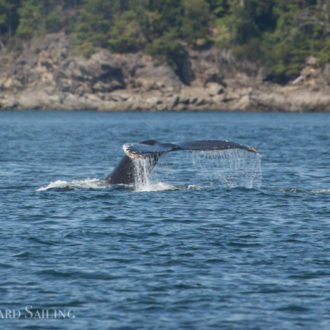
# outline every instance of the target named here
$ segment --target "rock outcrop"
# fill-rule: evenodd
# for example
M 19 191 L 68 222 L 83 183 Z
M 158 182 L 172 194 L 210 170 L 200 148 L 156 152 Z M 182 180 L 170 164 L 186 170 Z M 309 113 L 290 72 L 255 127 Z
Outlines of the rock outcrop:
M 3 48 L 0 52 L 0 110 L 19 109 L 75 110 L 84 109 L 104 111 L 123 111 L 127 110 L 150 111 L 220 110 L 229 111 L 239 110 L 262 111 L 330 111 L 330 63 L 321 68 L 315 58 L 308 58 L 300 76 L 290 84 L 282 86 L 263 81 L 263 72 L 251 63 L 240 63 L 235 60 L 229 51 L 214 49 L 199 52 L 191 50 L 189 54 L 189 65 L 186 69 L 189 85 L 183 83 L 167 64 L 156 64 L 151 57 L 144 54 L 112 54 L 102 48 L 88 59 L 72 54 L 72 43 L 69 37 L 64 34 L 52 34 L 41 40 L 35 39 L 24 45 L 18 57 L 15 52 L 8 52 Z

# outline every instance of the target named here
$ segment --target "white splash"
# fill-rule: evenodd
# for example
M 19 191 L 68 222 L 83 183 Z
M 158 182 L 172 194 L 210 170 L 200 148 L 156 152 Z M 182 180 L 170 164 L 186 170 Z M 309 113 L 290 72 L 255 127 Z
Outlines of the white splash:
M 158 183 L 152 183 L 141 185 L 135 186 L 135 187 L 134 191 L 138 192 L 161 191 L 178 190 L 180 188 L 166 183 L 160 182 L 156 182 Z
M 133 162 L 135 170 L 135 174 L 134 191 L 141 192 L 156 191 L 177 190 L 178 188 L 172 185 L 157 181 L 157 177 L 155 174 L 151 176 L 151 173 L 154 166 L 153 160 L 148 158 L 144 159 L 133 158 Z
M 151 159 L 147 158 L 143 159 L 133 158 L 134 170 L 134 177 L 135 181 L 134 184 L 136 187 L 143 186 L 141 187 L 150 185 L 150 178 L 149 176 L 152 170 L 153 166 L 152 167 Z
M 99 189 L 107 187 L 107 183 L 103 180 L 97 179 L 86 179 L 84 180 L 76 180 L 70 181 L 58 180 L 50 183 L 46 186 L 38 188 L 37 191 L 45 191 L 53 189 L 66 189 L 70 190 L 83 189 Z

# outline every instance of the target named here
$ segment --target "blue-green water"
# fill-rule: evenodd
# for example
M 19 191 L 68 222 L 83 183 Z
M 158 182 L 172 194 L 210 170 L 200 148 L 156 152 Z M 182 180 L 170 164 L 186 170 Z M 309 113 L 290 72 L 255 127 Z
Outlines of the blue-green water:
M 330 114 L 186 113 L 0 112 L 0 328 L 5 329 L 27 328 L 34 329 L 247 329 L 330 329 Z M 121 147 L 125 142 L 136 142 L 152 138 L 165 142 L 205 139 L 225 139 L 257 147 L 262 159 L 244 154 L 210 155 L 181 152 L 169 154 L 157 165 L 155 175 L 147 187 L 132 188 L 104 185 L 103 179 L 119 161 L 123 154 Z

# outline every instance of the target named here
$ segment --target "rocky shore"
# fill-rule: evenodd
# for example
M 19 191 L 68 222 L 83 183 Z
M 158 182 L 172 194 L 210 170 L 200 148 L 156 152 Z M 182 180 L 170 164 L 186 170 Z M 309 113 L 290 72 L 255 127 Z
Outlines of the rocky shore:
M 35 39 L 23 45 L 20 51 L 8 51 L 0 44 L 0 110 L 28 110 L 32 109 L 47 110 L 79 110 L 116 111 L 196 111 L 200 110 L 247 111 L 285 111 L 294 112 L 317 111 L 330 111 L 330 63 L 320 67 L 316 58 L 307 58 L 305 67 L 298 78 L 284 86 L 264 81 L 263 70 L 250 63 L 238 63 L 228 51 L 213 49 L 198 52 L 191 50 L 184 71 L 188 84 L 184 84 L 168 65 L 156 63 L 151 57 L 144 54 L 112 54 L 102 48 L 88 59 L 72 54 L 72 43 L 69 37 L 64 34 L 51 34 L 42 39 Z

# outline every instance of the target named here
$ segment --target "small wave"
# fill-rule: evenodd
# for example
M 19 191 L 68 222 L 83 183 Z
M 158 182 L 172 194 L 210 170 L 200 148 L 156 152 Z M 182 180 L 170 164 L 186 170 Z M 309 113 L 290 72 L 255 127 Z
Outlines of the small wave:
M 197 185 L 195 185 L 191 184 L 193 185 L 188 185 L 187 188 L 189 190 L 202 190 L 202 187 Z
M 330 194 L 330 189 L 311 190 L 305 189 L 293 188 L 289 189 L 289 188 L 287 189 L 267 189 L 269 190 L 278 191 L 284 193 L 294 193 L 292 194 L 299 193 L 316 194 Z
M 310 193 L 317 194 L 330 194 L 330 189 L 326 189 L 322 190 L 311 190 Z
M 46 186 L 38 188 L 37 191 L 45 191 L 55 189 L 66 190 L 87 189 L 100 189 L 104 188 L 108 186 L 105 180 L 95 179 L 86 179 L 84 180 L 76 180 L 70 181 L 58 180 L 50 183 Z

